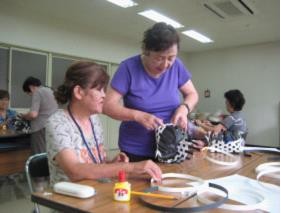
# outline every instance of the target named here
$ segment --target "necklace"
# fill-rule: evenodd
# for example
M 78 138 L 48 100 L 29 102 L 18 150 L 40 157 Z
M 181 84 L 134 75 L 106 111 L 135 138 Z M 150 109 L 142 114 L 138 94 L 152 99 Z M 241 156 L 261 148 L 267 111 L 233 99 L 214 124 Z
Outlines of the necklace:
M 86 140 L 82 130 L 81 128 L 73 116 L 73 114 L 71 112 L 69 104 L 67 108 L 70 115 L 70 116 L 77 127 L 79 131 L 84 144 L 85 144 L 86 147 L 91 158 L 92 158 L 93 162 L 97 164 L 97 163 L 102 163 L 103 160 L 102 159 L 100 152 L 98 143 L 97 138 L 95 134 L 94 127 L 90 118 L 89 119 L 94 137 L 94 138 L 96 145 L 97 153 L 98 151 L 99 162 L 97 160 L 91 150 Z

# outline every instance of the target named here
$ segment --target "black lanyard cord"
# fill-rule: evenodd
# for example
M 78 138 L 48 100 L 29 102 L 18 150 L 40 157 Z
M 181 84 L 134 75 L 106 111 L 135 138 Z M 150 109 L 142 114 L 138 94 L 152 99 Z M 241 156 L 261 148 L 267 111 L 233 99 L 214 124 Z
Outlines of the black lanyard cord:
M 101 156 L 101 153 L 100 153 L 98 141 L 94 130 L 94 126 L 91 120 L 92 119 L 89 119 L 90 121 L 91 126 L 94 137 L 94 141 L 95 140 L 98 153 L 98 156 L 101 164 L 103 161 L 103 160 Z
M 79 131 L 82 138 L 83 142 L 85 145 L 91 158 L 92 158 L 93 162 L 97 164 L 98 163 L 90 148 L 89 147 L 89 146 L 84 136 L 83 132 L 81 128 L 73 116 L 70 109 L 70 108 L 69 104 L 67 108 L 70 115 L 70 116 L 77 127 Z M 90 118 L 89 119 L 91 124 L 92 130 L 94 137 L 96 145 L 97 153 L 98 151 L 99 162 L 102 163 L 102 160 L 99 148 L 99 144 L 98 143 L 97 138 L 94 131 L 94 127 Z

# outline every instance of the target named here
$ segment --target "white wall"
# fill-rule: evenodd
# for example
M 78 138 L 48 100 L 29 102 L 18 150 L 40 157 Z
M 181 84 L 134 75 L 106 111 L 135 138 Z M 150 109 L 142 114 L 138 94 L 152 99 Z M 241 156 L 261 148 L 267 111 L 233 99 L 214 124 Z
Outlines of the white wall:
M 95 29 L 83 29 L 75 24 L 60 22 L 59 20 L 55 23 L 53 19 L 48 20 L 28 15 L 18 13 L 13 10 L 9 12 L 5 11 L 2 11 L 0 6 L 0 42 L 15 45 L 47 51 L 76 56 L 94 59 L 107 62 L 119 63 L 129 56 L 139 53 L 141 48 L 139 43 L 133 43 L 126 40 L 116 40 L 113 35 L 100 35 L 99 32 L 94 32 L 95 37 L 91 35 Z
M 243 110 L 246 118 L 249 130 L 249 134 L 247 139 L 247 143 L 256 145 L 279 146 L 279 130 L 280 118 L 279 114 L 280 104 L 280 67 L 279 42 L 273 42 L 264 44 L 219 50 L 200 53 L 187 54 L 182 57 L 193 75 L 193 82 L 199 92 L 200 100 L 197 109 L 200 111 L 216 112 L 219 108 L 226 113 L 224 101 L 224 92 L 230 89 L 238 89 L 242 91 L 246 99 L 246 103 Z M 211 92 L 211 98 L 204 98 L 204 90 L 208 88 Z

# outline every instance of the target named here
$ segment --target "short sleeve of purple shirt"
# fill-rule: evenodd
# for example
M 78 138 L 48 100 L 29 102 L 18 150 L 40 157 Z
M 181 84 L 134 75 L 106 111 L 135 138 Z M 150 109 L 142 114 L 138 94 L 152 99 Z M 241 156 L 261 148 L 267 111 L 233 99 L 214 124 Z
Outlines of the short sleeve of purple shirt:
M 111 84 L 112 88 L 113 88 L 123 95 L 127 93 L 129 89 L 130 83 L 130 75 L 129 68 L 127 64 L 128 63 L 122 62 L 119 66 L 117 70 L 112 79 Z
M 115 73 L 111 82 L 111 87 L 123 95 L 123 100 L 126 107 L 150 113 L 164 120 L 165 123 L 169 123 L 174 112 L 180 104 L 180 97 L 179 88 L 191 79 L 191 73 L 186 69 L 181 60 L 177 58 L 172 66 L 158 78 L 151 77 L 145 70 L 141 61 L 140 55 L 137 55 L 122 62 Z M 121 150 L 137 155 L 146 156 L 154 156 L 155 148 L 155 144 L 154 133 L 145 129 L 142 125 L 132 121 L 129 121 L 121 123 L 119 134 L 119 146 Z

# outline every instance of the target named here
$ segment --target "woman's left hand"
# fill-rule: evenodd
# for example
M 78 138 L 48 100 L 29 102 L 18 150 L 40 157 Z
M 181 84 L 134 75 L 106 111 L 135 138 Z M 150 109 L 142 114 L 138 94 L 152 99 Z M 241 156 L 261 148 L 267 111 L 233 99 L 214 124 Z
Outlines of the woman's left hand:
M 185 131 L 187 130 L 188 118 L 187 120 L 188 111 L 184 105 L 180 105 L 175 112 L 171 120 L 171 121 L 173 124 L 178 126 Z

